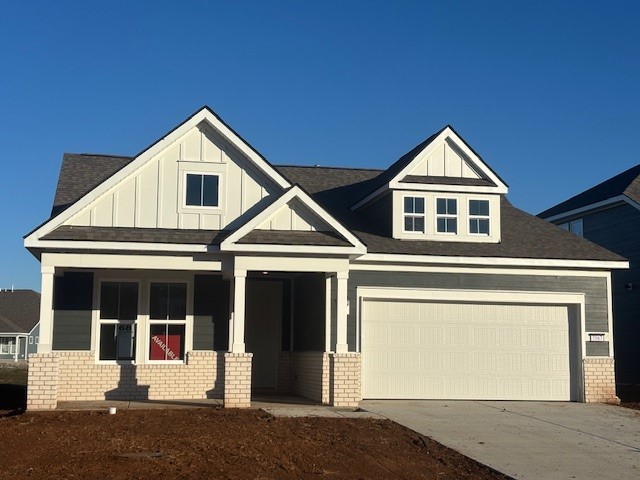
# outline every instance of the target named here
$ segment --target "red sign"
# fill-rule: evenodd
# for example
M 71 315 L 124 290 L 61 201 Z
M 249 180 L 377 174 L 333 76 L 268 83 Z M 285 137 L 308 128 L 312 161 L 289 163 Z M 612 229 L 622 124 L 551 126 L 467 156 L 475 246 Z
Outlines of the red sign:
M 159 334 L 151 336 L 150 360 L 181 360 L 181 335 L 177 334 L 169 335 Z

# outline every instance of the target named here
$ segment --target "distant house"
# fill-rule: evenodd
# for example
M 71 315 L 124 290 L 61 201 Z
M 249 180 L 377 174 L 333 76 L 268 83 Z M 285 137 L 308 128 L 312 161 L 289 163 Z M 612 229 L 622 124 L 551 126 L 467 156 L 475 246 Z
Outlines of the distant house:
M 614 334 L 615 368 L 618 393 L 622 398 L 640 395 L 640 356 L 637 349 L 640 344 L 640 167 L 639 164 L 542 212 L 538 216 L 623 256 L 630 260 L 630 269 L 613 271 L 612 280 L 613 309 L 615 326 Z
M 32 290 L 0 290 L 0 360 L 26 360 L 28 353 L 36 353 L 39 339 L 39 324 L 40 294 Z
M 272 165 L 206 106 L 134 157 L 72 154 L 64 155 L 50 218 L 26 236 L 25 245 L 41 262 L 42 281 L 41 342 L 30 362 L 28 409 L 51 409 L 64 400 L 223 398 L 225 406 L 248 407 L 255 393 L 297 394 L 334 406 L 356 406 L 362 398 L 616 401 L 611 340 L 610 269 L 628 267 L 626 259 L 515 208 L 507 199 L 508 185 L 449 125 L 427 138 L 385 170 Z

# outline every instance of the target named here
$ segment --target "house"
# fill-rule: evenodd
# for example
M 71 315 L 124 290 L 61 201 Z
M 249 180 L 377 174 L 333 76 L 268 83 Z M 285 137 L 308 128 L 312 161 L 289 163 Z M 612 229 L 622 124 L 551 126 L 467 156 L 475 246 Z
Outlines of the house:
M 506 198 L 508 186 L 450 126 L 440 129 L 385 170 L 272 165 L 206 106 L 133 157 L 77 154 L 64 155 L 51 216 L 25 237 L 25 246 L 41 261 L 42 299 L 38 353 L 30 356 L 28 409 L 51 409 L 61 400 L 223 398 L 225 406 L 248 407 L 253 393 L 291 393 L 336 406 L 355 406 L 363 398 L 568 400 L 592 402 L 615 401 L 609 270 L 628 266 L 626 259 L 513 207 Z
M 36 352 L 39 337 L 40 295 L 32 290 L 17 290 L 0 289 L 0 361 L 18 361 L 27 359 L 27 354 Z
M 614 271 L 612 277 L 612 292 L 615 323 L 615 334 L 613 340 L 616 362 L 615 368 L 618 391 L 620 398 L 640 398 L 640 359 L 638 355 L 638 345 L 640 341 L 640 325 L 637 319 L 637 313 L 640 309 L 640 241 L 638 235 L 640 231 L 640 165 L 637 165 L 542 212 L 538 216 L 623 256 L 629 259 L 631 269 Z

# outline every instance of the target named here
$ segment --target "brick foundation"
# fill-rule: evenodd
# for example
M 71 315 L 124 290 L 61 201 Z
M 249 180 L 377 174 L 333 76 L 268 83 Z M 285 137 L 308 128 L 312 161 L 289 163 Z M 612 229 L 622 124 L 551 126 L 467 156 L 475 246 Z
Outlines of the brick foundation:
M 230 353 L 224 353 L 224 406 L 228 408 L 250 408 L 251 404 L 251 393 L 252 353 Z
M 173 365 L 167 364 L 124 365 L 97 364 L 93 352 L 56 352 L 45 354 L 32 354 L 29 358 L 29 380 L 27 406 L 29 410 L 55 408 L 58 401 L 127 400 L 148 400 L 191 399 L 222 398 L 223 393 L 223 355 L 212 351 L 194 351 L 186 353 L 186 363 Z
M 361 398 L 361 357 L 359 353 L 335 353 L 330 355 L 330 388 L 331 394 L 330 403 L 335 407 L 357 407 Z
M 55 409 L 57 405 L 58 395 L 58 358 L 56 354 L 51 353 L 45 354 L 29 354 L 28 359 L 27 410 L 48 410 Z
M 613 358 L 593 358 L 585 357 L 583 361 L 585 402 L 592 403 L 610 403 L 619 404 L 620 400 L 616 395 L 614 360 Z

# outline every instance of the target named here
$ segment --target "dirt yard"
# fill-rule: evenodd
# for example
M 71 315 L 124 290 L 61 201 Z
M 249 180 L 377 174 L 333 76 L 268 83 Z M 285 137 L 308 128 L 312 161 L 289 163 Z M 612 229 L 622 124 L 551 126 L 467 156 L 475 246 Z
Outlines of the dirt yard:
M 316 478 L 383 479 L 509 479 L 504 476 L 425 437 L 387 420 L 318 418 L 276 418 L 258 410 L 239 410 L 216 408 L 149 410 L 120 410 L 115 416 L 104 412 L 57 412 L 23 413 L 26 371 L 0 367 L 0 461 L 2 478 L 60 479 L 145 479 L 152 478 L 281 479 Z

